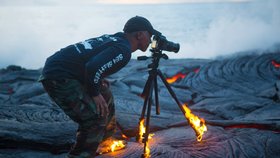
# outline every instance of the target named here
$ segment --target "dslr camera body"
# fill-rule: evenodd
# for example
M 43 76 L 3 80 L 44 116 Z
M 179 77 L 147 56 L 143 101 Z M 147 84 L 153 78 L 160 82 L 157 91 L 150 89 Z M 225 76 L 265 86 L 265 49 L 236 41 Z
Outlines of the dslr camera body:
M 180 48 L 180 47 L 179 43 L 175 43 L 167 40 L 165 36 L 163 36 L 160 32 L 156 31 L 158 32 L 153 36 L 152 44 L 151 42 L 151 48 L 156 51 L 154 51 L 152 52 L 162 51 L 162 50 L 171 52 L 178 53 L 178 52 Z

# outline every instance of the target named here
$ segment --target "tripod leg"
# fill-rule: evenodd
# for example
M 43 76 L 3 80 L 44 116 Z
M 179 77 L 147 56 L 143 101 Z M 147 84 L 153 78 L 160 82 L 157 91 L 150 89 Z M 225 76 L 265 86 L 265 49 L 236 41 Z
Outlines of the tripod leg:
M 146 148 L 147 150 L 147 146 L 149 135 L 150 125 L 149 127 L 150 123 L 151 108 L 152 104 L 152 95 L 154 83 L 152 81 L 149 95 L 148 106 L 147 112 L 146 125 L 146 130 L 145 132 L 143 141 L 144 145 L 144 154 L 146 154 L 147 153 Z
M 164 77 L 161 71 L 159 70 L 158 69 L 157 73 L 160 77 L 163 82 L 171 95 L 179 107 L 182 112 L 185 113 L 183 108 L 181 104 L 176 95 L 172 89 L 169 84 Z
M 145 99 L 144 102 L 142 110 L 140 119 L 139 119 L 140 121 L 144 118 L 146 110 L 147 103 L 149 99 L 151 88 L 151 82 L 153 82 L 153 78 L 152 80 L 153 76 L 151 75 L 149 75 L 147 82 L 146 81 L 144 89 L 141 95 Z
M 150 86 L 151 88 L 151 83 L 153 80 L 153 75 L 149 75 L 149 76 L 146 82 L 143 90 L 141 95 L 140 96 L 145 99 L 149 94 Z
M 145 97 L 145 98 L 142 110 L 141 115 L 139 119 L 141 121 L 143 119 L 144 119 L 147 105 L 149 98 L 149 96 Z M 150 90 L 149 89 L 149 91 L 150 91 Z
M 146 110 L 147 110 L 146 123 L 146 127 L 144 135 L 144 140 L 143 138 L 142 143 L 144 143 L 144 152 L 142 156 L 143 157 L 147 157 L 149 153 L 148 143 L 150 127 L 150 122 L 151 110 L 153 93 L 154 87 L 157 91 L 157 85 L 154 84 L 157 84 L 157 73 L 155 70 L 151 70 L 150 72 L 149 70 L 149 76 L 144 88 L 143 92 L 141 96 L 145 98 L 145 99 L 141 115 L 139 123 L 139 132 L 140 130 L 140 126 L 141 122 L 146 119 L 144 119 Z M 141 140 L 142 136 L 139 136 L 143 134 L 140 131 L 138 139 L 136 138 L 138 141 Z M 157 94 L 159 93 L 155 92 L 156 97 L 159 95 Z M 157 99 L 157 105 L 158 103 L 158 97 Z M 148 103 L 148 107 L 147 109 L 147 105 Z
M 154 85 L 155 99 L 156 110 L 156 114 L 159 115 L 160 113 L 159 103 L 158 94 L 158 90 L 157 77 L 155 77 L 154 80 Z
M 147 104 L 149 100 L 150 96 L 151 86 L 150 86 L 152 81 L 153 81 L 150 76 L 149 77 L 145 85 L 145 87 L 143 91 L 142 96 L 144 96 L 145 100 L 144 98 L 144 103 L 142 109 L 141 115 L 139 119 L 138 126 L 139 127 L 138 131 L 138 135 L 136 135 L 136 140 L 139 142 L 143 141 L 142 138 L 143 134 L 142 131 L 141 127 L 142 129 L 142 125 L 144 125 L 144 119 L 147 107 Z

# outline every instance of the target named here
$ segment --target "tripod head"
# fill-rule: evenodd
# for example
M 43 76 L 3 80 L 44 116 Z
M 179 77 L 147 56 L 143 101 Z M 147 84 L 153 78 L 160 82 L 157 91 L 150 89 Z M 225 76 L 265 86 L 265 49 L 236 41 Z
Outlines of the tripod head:
M 161 52 L 163 51 L 161 50 L 159 50 L 152 48 L 149 50 L 152 52 L 152 56 L 141 56 L 137 57 L 137 60 L 143 60 L 152 59 L 152 64 L 151 62 L 148 66 L 148 68 L 156 69 L 158 68 L 160 59 L 162 58 L 166 60 L 170 58 L 165 54 Z

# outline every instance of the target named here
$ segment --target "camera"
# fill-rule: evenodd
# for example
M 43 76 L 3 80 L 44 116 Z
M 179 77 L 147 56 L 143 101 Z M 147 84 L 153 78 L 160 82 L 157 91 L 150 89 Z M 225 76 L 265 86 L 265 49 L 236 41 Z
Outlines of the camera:
M 179 51 L 180 47 L 179 43 L 175 43 L 167 40 L 165 36 L 163 36 L 159 31 L 158 34 L 154 35 L 153 38 L 151 45 L 151 48 L 155 50 L 161 50 L 177 53 Z

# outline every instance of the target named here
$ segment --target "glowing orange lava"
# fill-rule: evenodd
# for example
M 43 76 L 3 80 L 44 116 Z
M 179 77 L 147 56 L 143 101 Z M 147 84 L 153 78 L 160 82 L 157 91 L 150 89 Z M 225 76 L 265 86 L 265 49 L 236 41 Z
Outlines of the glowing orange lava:
M 186 118 L 187 118 L 190 125 L 194 130 L 196 134 L 197 138 L 197 141 L 201 141 L 202 139 L 203 134 L 207 131 L 207 126 L 206 128 L 205 120 L 201 118 L 200 118 L 192 113 L 190 109 L 185 105 L 187 104 L 185 104 L 182 106 L 185 112 L 185 114 L 184 112 Z
M 180 72 L 175 75 L 171 77 L 166 78 L 166 81 L 170 84 L 175 82 L 179 79 L 184 79 L 189 73 L 190 72 L 186 72 L 184 73 Z M 200 70 L 200 68 L 196 68 L 192 70 L 194 73 L 198 73 Z
M 197 68 L 193 70 L 195 71 L 193 72 L 198 73 L 200 70 L 200 68 Z
M 172 77 L 168 78 L 166 78 L 166 81 L 169 83 L 173 83 L 177 81 L 178 79 L 182 79 L 186 77 L 187 75 L 180 72 L 178 73 Z
M 273 64 L 275 68 L 280 68 L 280 63 L 278 63 L 274 60 L 272 60 L 272 64 Z

